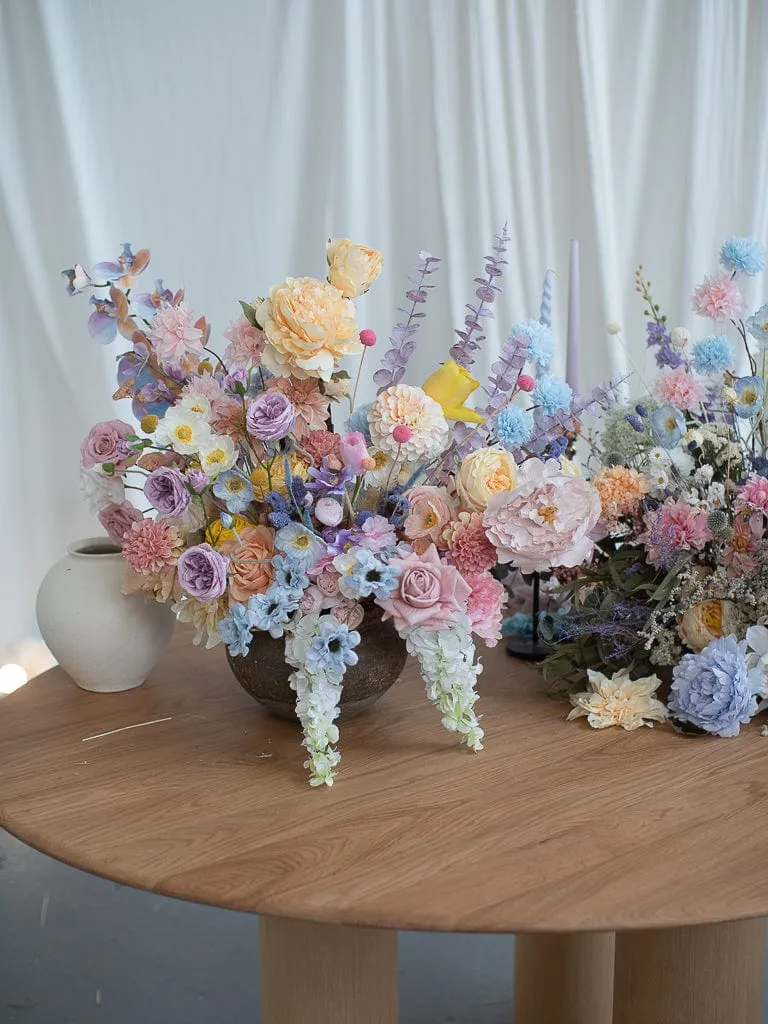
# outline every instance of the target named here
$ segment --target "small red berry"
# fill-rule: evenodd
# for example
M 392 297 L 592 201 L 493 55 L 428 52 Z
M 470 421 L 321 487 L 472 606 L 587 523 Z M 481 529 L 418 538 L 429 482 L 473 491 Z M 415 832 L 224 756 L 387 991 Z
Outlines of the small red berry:
M 367 347 L 371 347 L 375 345 L 377 339 L 374 331 L 370 329 L 365 329 L 360 332 L 359 336 L 361 344 Z
M 412 432 L 411 428 L 403 424 L 398 424 L 393 431 L 393 438 L 399 445 L 407 442 L 412 438 Z
M 518 387 L 525 392 L 532 392 L 535 387 L 535 380 L 529 375 L 522 374 L 518 378 Z

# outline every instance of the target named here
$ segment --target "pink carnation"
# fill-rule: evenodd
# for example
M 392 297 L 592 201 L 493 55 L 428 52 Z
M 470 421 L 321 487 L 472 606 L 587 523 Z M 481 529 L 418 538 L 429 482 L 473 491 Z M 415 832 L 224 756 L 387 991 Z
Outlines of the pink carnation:
M 423 554 L 412 553 L 405 556 L 392 558 L 390 564 L 400 567 L 400 575 L 396 589 L 389 598 L 375 601 L 384 611 L 383 620 L 392 618 L 396 629 L 400 630 L 410 627 L 422 627 L 436 630 L 447 628 L 454 619 L 457 612 L 463 610 L 471 592 L 470 587 L 455 567 L 442 562 L 435 546 L 431 544 Z
M 670 404 L 682 411 L 691 410 L 705 400 L 706 390 L 703 385 L 698 382 L 684 369 L 681 367 L 664 371 L 656 384 L 656 392 L 663 402 Z
M 646 547 L 648 562 L 653 565 L 668 565 L 667 549 L 671 548 L 675 552 L 682 550 L 701 550 L 712 538 L 712 534 L 707 524 L 707 514 L 705 510 L 688 505 L 685 501 L 668 499 L 659 509 L 645 514 L 644 521 L 646 529 L 638 538 Z
M 768 479 L 753 473 L 737 494 L 737 507 L 746 508 L 761 511 L 768 514 Z
M 181 392 L 183 398 L 189 395 L 202 396 L 206 398 L 212 403 L 217 400 L 222 398 L 223 394 L 223 388 L 214 375 L 209 372 L 189 377 Z
M 763 534 L 763 516 L 757 513 L 736 515 L 733 525 L 733 536 L 724 550 L 722 556 L 722 562 L 727 568 L 729 577 L 742 576 L 752 571 L 755 567 L 754 556 L 757 550 Z
M 705 277 L 703 282 L 695 290 L 692 303 L 692 309 L 699 315 L 718 321 L 736 319 L 740 316 L 743 305 L 743 298 L 736 282 L 728 273 L 721 273 Z
M 232 321 L 224 333 L 224 337 L 230 342 L 224 353 L 224 360 L 228 366 L 242 367 L 257 366 L 261 364 L 261 356 L 265 341 L 264 333 L 251 324 L 245 317 L 241 316 Z
M 470 513 L 464 512 L 459 515 L 459 520 L 449 525 L 444 532 L 444 537 L 448 543 L 448 548 L 453 562 L 466 578 L 470 574 L 481 573 L 492 568 L 497 562 L 496 549 L 488 538 L 484 527 L 482 513 L 476 512 Z
M 467 606 L 467 613 L 471 622 L 472 632 L 485 641 L 486 646 L 493 648 L 501 638 L 501 625 L 503 608 L 507 601 L 507 593 L 505 587 L 488 572 L 481 572 L 464 577 L 471 588 Z
M 316 466 L 320 466 L 324 457 L 328 457 L 330 468 L 340 468 L 341 464 L 340 453 L 341 439 L 340 435 L 324 429 L 311 430 L 303 439 L 301 445 L 305 453 L 310 456 Z M 337 460 L 333 463 L 329 460 Z
M 158 358 L 162 363 L 172 366 L 180 366 L 190 357 L 198 361 L 203 360 L 203 331 L 195 325 L 193 313 L 183 301 L 176 306 L 167 306 L 159 310 L 152 319 L 149 335 Z
M 140 574 L 147 575 L 158 572 L 177 563 L 180 544 L 180 536 L 177 529 L 163 520 L 154 520 L 145 518 L 138 522 L 134 523 L 124 537 L 122 550 L 123 556 L 131 569 Z
M 397 541 L 395 528 L 384 516 L 374 515 L 364 521 L 362 528 L 362 535 L 359 541 L 359 546 L 371 551 L 391 551 L 395 548 Z

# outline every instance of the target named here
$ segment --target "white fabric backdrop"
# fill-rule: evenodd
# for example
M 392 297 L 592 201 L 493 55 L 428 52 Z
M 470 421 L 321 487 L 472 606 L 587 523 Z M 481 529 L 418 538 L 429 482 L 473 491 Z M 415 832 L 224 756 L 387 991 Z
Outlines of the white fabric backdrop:
M 0 419 L 2 578 L 0 644 L 34 632 L 33 595 L 44 572 L 70 539 L 94 531 L 77 489 L 78 443 L 93 421 L 126 413 L 110 402 L 117 344 L 102 350 L 86 334 L 87 300 L 67 297 L 58 271 L 69 265 L 114 258 L 124 240 L 153 249 L 149 278 L 184 285 L 194 310 L 205 312 L 219 333 L 237 312 L 237 297 L 252 297 L 286 274 L 322 274 L 325 238 L 345 234 L 385 251 L 385 273 L 360 308 L 360 320 L 385 338 L 409 267 L 421 247 L 445 258 L 411 377 L 417 383 L 444 355 L 493 234 L 506 219 L 512 237 L 505 291 L 480 369 L 491 360 L 498 334 L 515 319 L 537 315 L 541 279 L 548 266 L 556 271 L 554 328 L 564 335 L 568 238 L 579 237 L 582 251 L 583 381 L 589 385 L 625 366 L 625 351 L 603 328 L 609 320 L 621 322 L 637 363 L 644 365 L 642 308 L 633 290 L 633 268 L 642 259 L 672 320 L 689 323 L 690 287 L 715 264 L 718 245 L 728 233 L 768 234 L 768 61 L 768 10 L 761 0 L 223 0 L 131 0 L 0 0 Z

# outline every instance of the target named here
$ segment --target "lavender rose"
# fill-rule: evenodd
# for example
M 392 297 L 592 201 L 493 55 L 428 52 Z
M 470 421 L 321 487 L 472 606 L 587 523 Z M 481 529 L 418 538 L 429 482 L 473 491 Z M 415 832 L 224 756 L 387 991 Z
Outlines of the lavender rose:
M 125 500 L 119 503 L 111 503 L 103 508 L 98 515 L 99 521 L 110 537 L 118 542 L 122 542 L 124 535 L 131 528 L 132 524 L 143 520 L 144 516 L 138 509 L 129 502 Z
M 87 469 L 106 463 L 113 463 L 118 468 L 123 468 L 127 458 L 131 453 L 130 443 L 126 440 L 127 435 L 134 433 L 134 428 L 123 421 L 117 420 L 101 422 L 93 426 L 81 445 L 81 460 L 83 468 Z
M 228 561 L 226 557 L 217 552 L 207 542 L 192 547 L 184 551 L 179 558 L 177 567 L 180 585 L 188 595 L 202 602 L 209 602 L 223 595 L 226 590 Z
M 153 507 L 164 517 L 176 517 L 182 515 L 187 509 L 190 503 L 190 496 L 183 475 L 176 469 L 165 467 L 158 467 L 148 477 L 144 486 L 144 494 Z
M 261 393 L 249 405 L 246 416 L 246 423 L 248 431 L 253 437 L 263 441 L 277 441 L 286 436 L 294 426 L 295 418 L 295 410 L 293 405 L 283 393 L 275 390 Z

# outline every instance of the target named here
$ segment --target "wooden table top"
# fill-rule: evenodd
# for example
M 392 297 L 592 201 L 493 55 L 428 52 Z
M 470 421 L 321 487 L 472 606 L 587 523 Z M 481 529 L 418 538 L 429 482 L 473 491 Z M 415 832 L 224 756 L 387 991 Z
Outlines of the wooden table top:
M 702 923 L 768 914 L 768 742 L 755 721 L 736 739 L 683 738 L 666 728 L 592 731 L 583 720 L 566 723 L 567 705 L 544 696 L 535 669 L 510 659 L 502 647 L 484 654 L 485 670 L 479 681 L 487 749 L 472 755 L 441 728 L 438 712 L 426 701 L 414 664 L 370 714 L 342 725 L 342 766 L 334 788 L 311 789 L 307 784 L 298 727 L 269 717 L 238 687 L 221 652 L 194 649 L 180 630 L 165 659 L 143 688 L 111 696 L 80 691 L 59 668 L 50 671 L 0 702 L 0 824 L 27 843 L 67 863 L 120 882 L 173 896 L 233 909 L 333 923 L 433 930 L 496 932 L 608 930 Z M 88 739 L 130 725 L 168 718 L 155 724 Z

